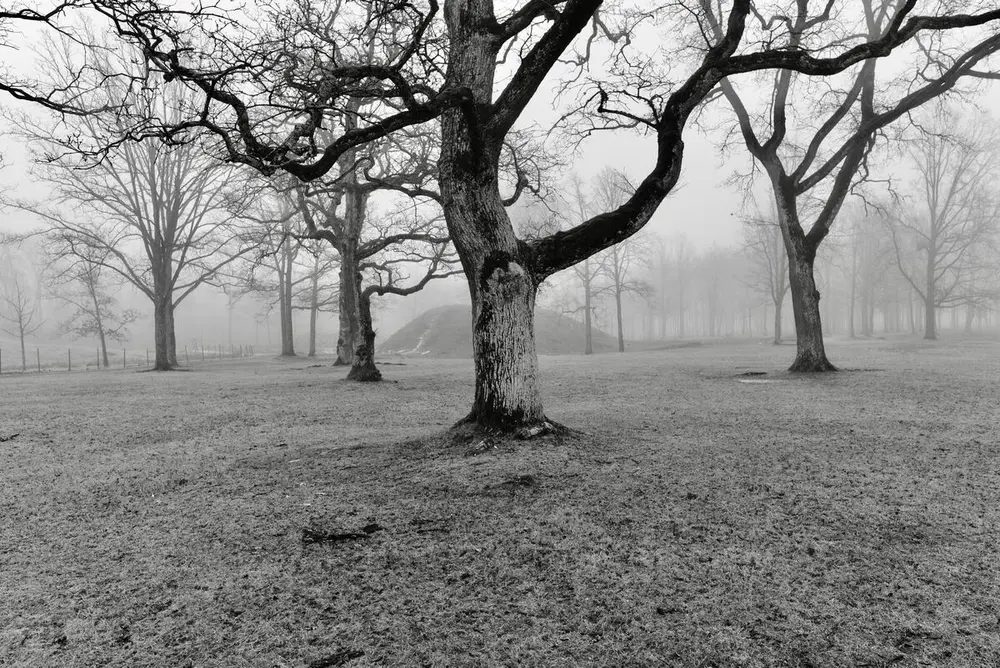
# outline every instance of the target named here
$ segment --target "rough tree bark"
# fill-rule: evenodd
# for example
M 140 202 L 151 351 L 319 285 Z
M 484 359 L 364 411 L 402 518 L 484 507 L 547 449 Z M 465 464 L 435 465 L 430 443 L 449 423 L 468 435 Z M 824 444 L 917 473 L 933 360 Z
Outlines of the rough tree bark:
M 361 340 L 355 350 L 352 366 L 346 379 L 363 382 L 376 382 L 382 380 L 382 375 L 374 363 L 375 341 L 376 335 L 373 326 L 371 311 L 371 293 L 364 289 L 358 297 L 360 316 L 360 328 Z

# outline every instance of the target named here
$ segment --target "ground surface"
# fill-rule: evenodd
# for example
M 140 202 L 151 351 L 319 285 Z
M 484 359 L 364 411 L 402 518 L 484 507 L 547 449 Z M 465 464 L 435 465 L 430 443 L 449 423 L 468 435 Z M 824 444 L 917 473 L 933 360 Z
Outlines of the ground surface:
M 467 411 L 472 391 L 471 362 L 422 360 L 382 368 L 390 383 L 359 385 L 339 380 L 345 370 L 302 360 L 233 363 L 168 374 L 113 372 L 0 377 L 0 437 L 19 436 L 0 444 L 0 666 L 230 667 L 421 666 L 944 666 L 967 668 L 1000 665 L 1000 343 L 982 340 L 933 343 L 899 340 L 831 345 L 831 358 L 849 371 L 812 378 L 785 375 L 794 348 L 763 345 L 713 346 L 541 360 L 549 416 L 588 433 L 576 441 L 507 444 L 476 454 L 445 445 L 439 433 Z M 328 533 L 354 533 L 365 537 L 324 543 Z

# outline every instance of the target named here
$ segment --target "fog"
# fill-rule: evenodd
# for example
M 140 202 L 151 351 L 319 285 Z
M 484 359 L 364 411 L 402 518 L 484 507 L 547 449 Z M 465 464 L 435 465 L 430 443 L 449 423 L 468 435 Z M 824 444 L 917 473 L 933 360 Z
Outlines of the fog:
M 715 107 L 708 109 L 700 127 L 689 127 L 681 182 L 634 241 L 640 249 L 634 270 L 648 291 L 625 296 L 623 304 L 623 334 L 629 341 L 674 336 L 773 336 L 774 307 L 755 291 L 748 278 L 745 219 L 770 209 L 770 194 L 759 178 L 750 188 L 733 182 L 733 176 L 753 169 L 749 155 L 737 145 L 724 152 L 720 148 L 733 123 Z M 176 323 L 178 351 L 249 346 L 268 352 L 280 345 L 280 322 L 275 301 L 264 294 L 247 294 L 234 301 L 218 286 L 207 284 L 197 289 L 177 308 Z M 578 144 L 558 172 L 559 194 L 569 198 L 568 176 L 572 173 L 589 182 L 608 166 L 640 179 L 655 159 L 652 140 L 631 131 L 601 132 Z M 374 326 L 381 341 L 423 312 L 440 305 L 470 303 L 465 279 L 453 277 L 430 283 L 424 290 L 406 297 L 387 296 L 374 298 Z M 4 137 L 4 166 L 0 174 L 7 199 L 43 200 L 50 196 L 44 184 L 32 176 L 32 160 L 17 136 Z M 45 347 L 53 357 L 60 346 L 93 350 L 94 341 L 59 331 L 68 311 L 39 283 L 34 286 L 42 325 L 30 338 L 29 347 Z M 138 351 L 153 347 L 152 311 L 148 299 L 130 286 L 122 286 L 117 295 L 123 308 L 135 308 L 142 316 L 128 327 L 128 336 L 114 347 Z M 581 318 L 574 280 L 567 270 L 545 284 L 537 304 L 577 320 Z M 828 333 L 847 332 L 851 324 L 845 323 L 847 274 L 836 276 L 831 259 L 824 268 Z M 919 317 L 908 289 L 901 283 L 895 305 L 882 304 L 875 318 L 883 331 L 916 331 Z M 337 313 L 323 310 L 317 319 L 317 348 L 321 355 L 335 351 L 338 329 Z M 7 207 L 0 228 L 5 233 L 24 234 L 38 228 L 40 220 L 28 213 Z M 41 253 L 46 241 L 35 238 L 5 251 L 37 272 L 41 269 Z M 872 166 L 877 178 L 907 180 L 914 171 L 898 165 L 898 155 L 881 154 Z M 670 264 L 679 245 L 688 250 L 692 284 L 686 297 L 676 293 L 677 274 L 682 268 Z M 551 95 L 540 94 L 535 101 L 532 123 L 549 126 L 557 116 Z M 603 295 L 594 309 L 596 327 L 614 333 L 613 303 Z M 296 309 L 293 315 L 296 351 L 304 352 L 308 345 L 308 312 Z M 1000 109 L 1000 97 L 995 86 L 981 89 L 974 102 L 994 118 Z M 968 316 L 977 326 L 994 327 L 997 323 L 995 311 L 986 309 Z M 952 308 L 937 316 L 959 329 L 967 317 L 963 308 Z M 686 325 L 668 313 L 679 299 L 690 299 Z M 0 333 L 0 347 L 8 357 L 17 345 L 10 326 Z M 700 268 L 714 264 L 725 269 L 713 271 L 711 285 L 698 283 Z M 38 112 L 7 101 L 7 113 Z M 787 332 L 793 327 L 789 305 L 783 321 Z M 824 247 L 820 256 L 831 255 L 836 249 Z M 335 282 L 335 273 L 324 279 Z

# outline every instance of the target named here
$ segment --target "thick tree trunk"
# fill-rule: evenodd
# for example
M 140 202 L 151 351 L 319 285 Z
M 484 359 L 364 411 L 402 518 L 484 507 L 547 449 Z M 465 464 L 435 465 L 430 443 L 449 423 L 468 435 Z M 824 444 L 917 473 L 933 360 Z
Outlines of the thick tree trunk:
M 169 313 L 170 309 L 167 301 L 161 298 L 154 300 L 154 352 L 155 358 L 153 370 L 160 371 L 166 371 L 172 369 L 169 356 L 169 339 L 168 330 L 171 320 Z
M 473 408 L 463 422 L 475 424 L 478 428 L 493 432 L 514 433 L 542 425 L 546 422 L 538 385 L 538 373 L 533 324 L 536 287 L 533 279 L 516 259 L 496 254 L 493 262 L 486 261 L 471 272 L 470 282 L 476 281 L 477 287 L 473 293 L 473 332 L 476 385 Z
M 373 326 L 371 312 L 371 295 L 362 292 L 358 299 L 360 316 L 361 336 L 361 341 L 356 348 L 351 369 L 347 377 L 348 379 L 363 382 L 376 382 L 382 380 L 382 375 L 374 363 L 375 341 L 376 336 Z
M 828 360 L 825 352 L 820 305 L 820 294 L 816 286 L 814 271 L 815 250 L 807 247 L 807 241 L 801 237 L 792 239 L 786 246 L 790 250 L 789 267 L 790 287 L 796 331 L 797 355 L 789 370 L 797 372 L 814 372 L 835 371 L 836 369 Z
M 936 315 L 937 313 L 934 301 L 933 293 L 929 289 L 924 301 L 925 329 L 923 338 L 927 340 L 936 340 Z
M 341 259 L 339 271 L 340 288 L 339 293 L 339 332 L 337 346 L 337 356 L 336 365 L 353 365 L 355 351 L 360 340 L 360 319 L 358 263 L 356 241 L 352 244 L 350 240 L 339 248 Z

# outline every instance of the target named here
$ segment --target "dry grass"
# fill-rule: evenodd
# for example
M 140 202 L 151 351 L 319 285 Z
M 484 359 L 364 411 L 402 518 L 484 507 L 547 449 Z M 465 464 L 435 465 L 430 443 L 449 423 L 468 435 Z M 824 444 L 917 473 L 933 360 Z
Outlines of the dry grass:
M 0 437 L 21 434 L 0 447 L 0 666 L 290 666 L 954 666 L 1000 666 L 1000 433 L 998 427 L 1000 343 L 971 340 L 931 344 L 902 340 L 832 345 L 834 362 L 855 370 L 813 378 L 784 374 L 793 349 L 757 345 L 709 346 L 618 355 L 542 359 L 549 415 L 587 433 L 576 441 L 504 444 L 476 456 L 446 446 L 441 432 L 466 411 L 471 393 L 471 362 L 422 360 L 382 369 L 393 382 L 362 386 L 338 380 L 344 371 L 303 361 L 222 365 L 173 375 L 127 372 L 0 377 Z M 303 542 L 303 532 L 361 532 L 366 537 L 331 543 Z

